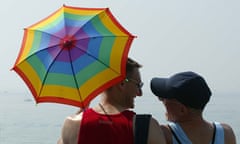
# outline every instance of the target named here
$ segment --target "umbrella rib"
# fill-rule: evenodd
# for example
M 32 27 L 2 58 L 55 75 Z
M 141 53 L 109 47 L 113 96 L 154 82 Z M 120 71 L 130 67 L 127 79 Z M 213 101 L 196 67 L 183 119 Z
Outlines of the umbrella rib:
M 73 73 L 74 80 L 77 88 L 78 89 L 79 89 L 79 86 L 76 78 L 75 73 L 72 62 L 72 58 L 69 50 L 68 53 L 70 60 L 71 69 Z M 80 100 L 82 103 L 82 99 L 80 91 L 78 90 L 78 93 Z M 65 18 L 65 12 L 63 16 L 64 18 L 63 17 L 64 20 L 64 25 L 66 25 Z M 85 106 L 81 103 L 81 104 L 83 108 Z M 73 35 L 74 36 L 76 33 L 73 34 Z
M 31 31 L 36 31 L 44 33 L 48 35 L 53 36 L 58 39 L 62 39 L 61 38 L 55 35 L 48 33 L 44 31 L 42 31 L 37 29 L 35 30 L 27 28 L 25 29 Z M 52 48 L 57 46 L 61 44 L 58 43 L 57 44 L 43 48 L 40 50 L 36 52 L 38 52 L 42 51 L 46 49 Z M 34 53 L 28 56 L 29 57 L 30 57 L 36 53 Z
M 98 35 L 96 36 L 91 36 L 90 38 L 96 39 L 95 38 L 109 37 L 130 37 L 126 35 L 120 35 L 122 36 L 118 35 Z M 81 37 L 83 38 L 76 39 L 76 41 L 81 40 L 89 39 L 89 37 Z
M 79 87 L 76 77 L 74 69 L 72 62 L 72 58 L 69 50 L 68 52 L 70 60 L 71 69 L 73 73 L 74 80 L 77 88 L 78 89 L 79 89 Z M 78 93 L 80 100 L 82 102 L 83 101 L 81 95 L 80 91 L 78 90 Z M 81 107 L 84 107 L 83 103 L 80 104 L 83 106 Z
M 92 55 L 86 51 L 82 49 L 76 45 L 75 46 L 75 47 L 82 51 L 94 59 L 97 60 L 104 65 L 109 68 L 116 73 L 119 74 L 118 72 L 107 65 L 99 59 L 96 57 Z
M 47 74 L 48 74 L 51 67 L 55 61 L 56 59 L 60 54 L 62 50 L 62 48 L 59 52 L 53 59 L 46 71 L 46 74 L 44 76 L 41 87 L 39 93 L 40 96 L 42 91 L 45 81 L 46 81 Z
M 43 51 L 47 49 L 53 48 L 59 45 L 60 44 L 55 44 L 57 45 L 53 45 L 49 47 L 44 48 L 40 50 L 29 55 L 25 58 L 24 59 L 24 60 L 18 63 L 18 65 L 25 61 L 27 59 L 35 55 L 36 55 L 36 53 Z
M 48 32 L 37 29 L 25 28 L 25 30 L 31 31 L 35 31 L 39 32 L 44 33 L 52 37 L 52 36 L 58 39 L 60 39 L 62 38 L 53 34 L 49 33 Z
M 92 17 L 90 20 L 86 21 L 87 22 L 83 24 L 80 29 L 76 31 L 73 35 L 73 36 L 77 36 L 76 35 L 81 29 L 82 28 L 86 25 L 93 19 L 97 17 L 99 15 L 105 11 L 106 11 L 107 8 L 104 9 L 100 12 Z
M 108 8 L 103 9 L 102 11 L 95 15 L 89 20 L 80 27 L 82 28 L 86 25 L 91 22 L 91 20 L 95 18 L 105 12 Z M 74 46 L 76 47 L 93 58 L 96 60 L 97 60 L 97 58 L 90 54 L 86 51 L 82 49 L 76 45 Z M 99 60 L 98 61 L 100 62 L 104 65 L 112 70 L 116 73 L 119 73 L 107 65 L 103 62 Z M 106 37 L 116 37 L 116 36 L 108 35 L 104 35 L 105 38 Z M 80 30 L 80 29 L 76 31 L 73 35 L 73 36 L 77 36 L 76 35 Z M 95 36 L 90 38 L 95 38 L 102 37 L 103 35 L 99 36 Z M 76 40 L 83 40 L 88 38 L 90 37 L 85 37 L 87 38 L 82 38 Z M 128 37 L 126 36 L 117 36 L 119 37 Z M 74 78 L 75 82 L 76 80 L 75 76 Z M 78 86 L 77 82 L 76 82 L 77 86 Z M 72 67 L 72 62 L 71 65 Z M 73 66 L 72 69 L 73 71 Z M 65 18 L 65 15 L 64 16 Z M 80 96 L 80 93 L 79 94 Z

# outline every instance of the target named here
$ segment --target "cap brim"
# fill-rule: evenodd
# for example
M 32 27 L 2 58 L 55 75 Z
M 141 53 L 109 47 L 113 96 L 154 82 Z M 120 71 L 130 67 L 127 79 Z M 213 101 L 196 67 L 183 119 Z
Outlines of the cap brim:
M 152 82 L 150 84 L 151 90 L 153 93 L 155 95 L 161 98 L 168 98 L 168 94 L 167 81 L 169 79 L 165 78 L 154 78 L 150 81 Z

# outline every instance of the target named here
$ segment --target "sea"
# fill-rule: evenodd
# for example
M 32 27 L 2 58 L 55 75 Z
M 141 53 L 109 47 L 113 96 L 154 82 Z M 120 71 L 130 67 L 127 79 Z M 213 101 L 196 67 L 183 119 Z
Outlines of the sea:
M 28 92 L 24 93 L 10 92 L 4 91 L 6 92 L 0 92 L 0 144 L 56 144 L 59 137 L 60 137 L 62 125 L 64 120 L 67 116 L 74 114 L 78 111 L 78 108 L 76 107 L 53 103 L 44 103 L 36 104 L 32 96 Z M 238 107 L 240 104 L 240 94 L 220 93 L 222 94 L 214 94 L 205 109 L 204 114 L 205 119 L 212 121 L 216 121 L 223 122 L 228 124 L 232 127 L 234 131 L 236 136 L 237 142 L 240 142 L 240 108 Z M 162 124 L 168 123 L 165 119 L 165 110 L 161 102 L 159 102 L 157 98 L 150 93 L 144 93 L 144 96 L 136 98 L 135 102 L 135 106 L 134 110 L 138 113 L 150 113 L 155 118 Z M 91 105 L 96 105 L 99 99 L 97 98 L 92 101 Z

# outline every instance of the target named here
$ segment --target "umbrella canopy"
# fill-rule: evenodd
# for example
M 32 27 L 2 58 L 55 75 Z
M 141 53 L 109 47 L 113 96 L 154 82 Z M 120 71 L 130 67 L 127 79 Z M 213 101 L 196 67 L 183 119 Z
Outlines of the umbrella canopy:
M 72 7 L 63 5 L 61 8 L 46 18 L 29 27 L 25 28 L 23 40 L 20 52 L 13 68 L 25 82 L 33 94 L 36 103 L 45 102 L 53 102 L 71 105 L 83 108 L 87 106 L 93 98 L 106 89 L 124 79 L 126 74 L 125 67 L 130 46 L 134 38 L 114 17 L 108 8 L 86 8 Z

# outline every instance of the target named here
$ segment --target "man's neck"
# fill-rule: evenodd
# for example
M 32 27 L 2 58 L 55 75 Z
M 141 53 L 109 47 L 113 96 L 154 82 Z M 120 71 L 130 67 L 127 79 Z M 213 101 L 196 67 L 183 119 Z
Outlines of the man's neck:
M 211 125 L 210 123 L 205 120 L 201 117 L 200 116 L 198 117 L 193 117 L 186 119 L 177 121 L 177 124 L 178 122 L 181 126 L 181 127 L 185 128 L 189 129 L 188 128 L 192 129 L 190 128 L 196 128 L 205 126 L 210 125 Z
M 99 113 L 104 114 L 112 115 L 113 114 L 117 114 L 127 109 L 119 105 L 115 104 L 108 103 L 106 102 L 101 102 L 103 101 L 99 102 L 99 104 L 94 107 L 94 110 Z

